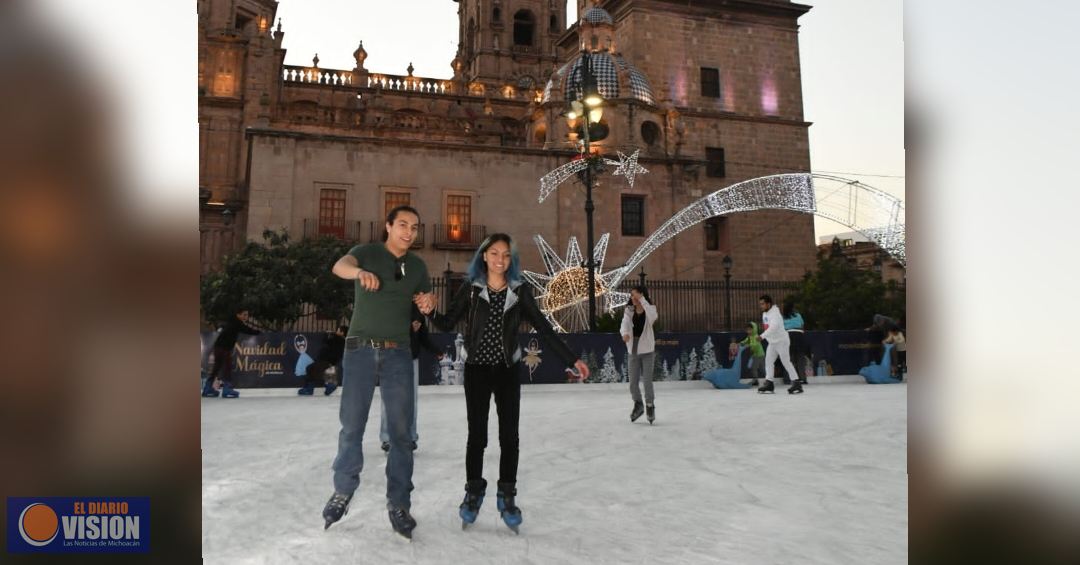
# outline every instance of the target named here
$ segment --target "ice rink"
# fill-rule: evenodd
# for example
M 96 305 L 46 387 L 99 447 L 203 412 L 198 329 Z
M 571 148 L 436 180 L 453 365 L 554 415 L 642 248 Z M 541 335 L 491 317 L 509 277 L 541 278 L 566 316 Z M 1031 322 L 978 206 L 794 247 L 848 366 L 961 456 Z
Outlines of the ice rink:
M 332 492 L 330 465 L 336 452 L 340 395 L 297 397 L 294 390 L 241 390 L 241 399 L 202 399 L 203 495 L 202 548 L 206 563 L 419 564 L 483 563 L 590 564 L 907 564 L 906 384 L 870 386 L 857 377 L 841 377 L 823 385 L 816 376 L 802 395 L 790 396 L 781 385 L 776 395 L 760 395 L 751 390 L 716 390 L 704 381 L 656 383 L 657 422 L 628 422 L 632 403 L 626 384 L 525 385 L 522 392 L 521 451 L 517 501 L 525 518 L 518 536 L 503 525 L 495 508 L 495 482 L 498 477 L 497 421 L 493 402 L 484 474 L 490 486 L 477 522 L 463 532 L 456 508 L 463 498 L 466 413 L 462 387 L 421 386 L 412 514 L 419 523 L 411 543 L 392 532 L 385 508 L 385 457 L 378 443 L 379 400 L 377 391 L 364 441 L 365 465 L 359 488 L 344 519 L 324 532 L 321 511 Z

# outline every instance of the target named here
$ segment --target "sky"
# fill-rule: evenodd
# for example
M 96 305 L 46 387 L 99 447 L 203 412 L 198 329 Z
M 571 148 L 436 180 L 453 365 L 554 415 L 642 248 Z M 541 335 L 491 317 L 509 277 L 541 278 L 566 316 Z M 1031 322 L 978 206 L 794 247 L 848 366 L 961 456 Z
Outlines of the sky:
M 812 170 L 852 178 L 905 199 L 903 6 L 901 0 L 823 0 L 807 3 L 814 7 L 799 21 L 805 119 L 813 123 L 809 130 Z M 404 75 L 411 62 L 416 76 L 449 79 L 452 75 L 450 64 L 457 47 L 457 4 L 452 0 L 410 0 L 402 2 L 327 0 L 280 0 L 278 11 L 285 34 L 286 64 L 309 65 L 317 52 L 322 68 L 352 69 L 355 65 L 352 54 L 361 40 L 368 55 L 365 67 L 373 71 Z M 817 237 L 851 231 L 847 227 L 823 218 L 816 218 Z M 576 19 L 576 1 L 568 1 L 568 22 Z

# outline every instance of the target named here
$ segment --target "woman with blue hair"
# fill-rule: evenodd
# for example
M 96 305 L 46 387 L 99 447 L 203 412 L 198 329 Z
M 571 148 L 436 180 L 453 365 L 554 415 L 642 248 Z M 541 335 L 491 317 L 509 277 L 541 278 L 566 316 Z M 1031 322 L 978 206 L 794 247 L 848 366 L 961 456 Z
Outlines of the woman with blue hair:
M 523 283 L 519 258 L 510 235 L 496 233 L 485 239 L 476 252 L 467 271 L 467 281 L 453 298 L 446 314 L 433 312 L 434 299 L 430 293 L 416 298 L 420 310 L 428 312 L 436 326 L 444 331 L 451 331 L 461 319 L 466 319 L 465 342 L 466 359 L 464 377 L 468 424 L 465 497 L 459 508 L 463 528 L 475 521 L 486 492 L 487 483 L 483 476 L 483 457 L 487 442 L 489 403 L 494 395 L 499 420 L 500 466 L 497 495 L 497 507 L 504 522 L 516 532 L 522 521 L 521 509 L 515 505 L 517 471 L 519 455 L 520 371 L 521 350 L 518 338 L 521 322 L 528 321 L 564 363 L 575 368 L 586 378 L 589 370 L 556 335 L 552 327 L 538 307 L 529 287 Z

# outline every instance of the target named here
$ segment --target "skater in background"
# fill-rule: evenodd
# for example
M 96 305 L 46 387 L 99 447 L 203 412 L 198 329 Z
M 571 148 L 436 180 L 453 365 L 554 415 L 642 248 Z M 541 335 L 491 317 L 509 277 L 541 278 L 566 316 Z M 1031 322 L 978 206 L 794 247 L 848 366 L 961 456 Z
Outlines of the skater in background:
M 643 414 L 647 412 L 647 419 L 650 424 L 655 420 L 654 393 L 653 381 L 655 338 L 652 326 L 658 318 L 657 309 L 651 302 L 646 288 L 640 285 L 633 288 L 630 293 L 631 303 L 626 306 L 620 328 L 620 333 L 627 347 L 630 391 L 634 403 L 630 417 L 632 423 Z M 643 380 L 645 392 L 643 407 L 639 380 Z
M 338 386 L 335 378 L 342 374 L 341 364 L 344 353 L 345 339 L 349 329 L 349 325 L 339 325 L 333 334 L 327 334 L 322 348 L 314 363 L 309 366 L 304 381 L 304 386 L 298 390 L 298 395 L 313 395 L 315 386 L 321 381 L 324 385 L 324 395 L 328 396 L 334 392 Z M 334 377 L 329 376 L 328 371 L 334 367 Z
M 487 441 L 489 402 L 494 395 L 499 422 L 500 464 L 497 495 L 497 507 L 504 522 L 516 532 L 522 521 L 522 513 L 515 500 L 519 452 L 520 381 L 522 352 L 517 341 L 522 321 L 528 321 L 559 359 L 568 366 L 572 366 L 587 379 L 589 370 L 555 334 L 551 326 L 536 304 L 529 286 L 523 283 L 518 254 L 510 236 L 497 232 L 485 239 L 470 262 L 467 273 L 468 284 L 464 284 L 454 297 L 445 315 L 434 312 L 436 299 L 430 292 L 417 298 L 417 303 L 422 312 L 430 314 L 436 326 L 444 331 L 451 331 L 462 318 L 466 320 L 464 385 L 468 420 L 465 497 L 459 508 L 463 528 L 475 521 L 486 492 L 487 482 L 483 477 L 483 459 Z
M 202 392 L 203 397 L 219 397 L 219 389 L 222 398 L 237 398 L 240 394 L 232 387 L 232 353 L 240 333 L 251 335 L 260 335 L 260 331 L 245 324 L 249 318 L 249 311 L 245 308 L 241 308 L 236 311 L 235 315 L 222 326 L 213 346 L 214 363 L 210 376 L 204 385 Z
M 765 355 L 765 351 L 761 344 L 756 323 L 751 322 L 746 325 L 747 336 L 739 344 L 750 348 L 751 356 L 752 360 L 751 364 L 750 373 L 752 379 L 751 386 L 758 386 L 758 380 L 762 375 Z
M 888 330 L 886 338 L 882 342 L 883 345 L 891 344 L 894 345 L 890 358 L 890 373 L 894 377 L 902 380 L 904 371 L 906 370 L 906 338 L 902 330 L 899 327 Z
M 431 290 L 430 278 L 424 261 L 409 250 L 419 231 L 419 213 L 409 206 L 397 206 L 386 217 L 384 241 L 355 246 L 335 263 L 331 271 L 342 279 L 354 281 L 354 306 L 343 358 L 343 391 L 339 412 L 340 428 L 337 454 L 332 464 L 334 492 L 322 511 L 326 529 L 342 518 L 360 482 L 360 474 L 364 465 L 363 438 L 377 381 L 387 414 L 391 448 L 385 465 L 388 518 L 395 532 L 410 540 L 417 521 L 410 514 L 414 464 L 409 430 L 414 408 L 411 355 L 408 348 L 413 297 Z
M 434 354 L 440 360 L 443 356 L 442 352 L 432 341 L 426 326 L 426 319 L 414 303 L 413 307 L 410 336 L 410 346 L 413 362 L 414 409 L 412 422 L 410 428 L 411 448 L 414 452 L 418 447 L 418 433 L 417 429 L 418 407 L 419 357 L 421 348 L 426 349 Z M 385 406 L 381 418 L 380 437 L 382 451 L 389 452 L 390 447 Z
M 789 352 L 792 363 L 796 369 L 796 375 L 786 375 L 786 369 L 781 369 L 785 371 L 785 383 L 790 384 L 788 380 L 796 380 L 803 385 L 807 384 L 805 363 L 808 352 L 805 339 L 804 330 L 805 323 L 793 300 L 787 299 L 782 310 L 784 328 L 787 332 L 791 343 Z
M 773 302 L 771 296 L 766 294 L 759 297 L 759 306 L 762 312 L 763 332 L 761 336 L 767 343 L 765 358 L 766 382 L 758 389 L 758 393 L 774 393 L 774 384 L 775 362 L 778 358 L 790 375 L 797 374 L 791 362 L 789 353 L 790 339 L 787 332 L 784 328 L 783 317 L 779 309 Z M 788 390 L 788 394 L 799 394 L 804 391 L 799 380 L 794 380 Z

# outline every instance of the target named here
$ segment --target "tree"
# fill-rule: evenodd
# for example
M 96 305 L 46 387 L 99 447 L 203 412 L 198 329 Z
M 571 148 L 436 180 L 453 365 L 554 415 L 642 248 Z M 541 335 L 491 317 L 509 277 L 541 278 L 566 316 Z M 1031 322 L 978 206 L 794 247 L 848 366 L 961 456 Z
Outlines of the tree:
M 600 370 L 600 382 L 608 383 L 617 382 L 619 379 L 619 372 L 615 365 L 614 355 L 611 348 L 609 347 L 603 357 L 603 365 Z
M 613 312 L 607 312 L 597 317 L 596 328 L 598 333 L 618 333 L 621 324 L 622 316 L 621 309 L 618 309 L 618 316 Z
M 692 348 L 686 370 L 686 380 L 694 380 L 697 376 L 699 368 L 698 356 L 696 348 Z
M 700 361 L 699 370 L 703 374 L 718 367 L 718 363 L 715 353 L 715 349 L 710 336 L 707 336 L 705 343 L 702 350 L 702 356 Z
M 219 322 L 230 319 L 238 308 L 246 308 L 261 325 L 278 331 L 296 321 L 303 313 L 304 303 L 312 304 L 324 317 L 339 318 L 347 315 L 352 299 L 349 281 L 345 281 L 330 273 L 334 262 L 348 251 L 349 243 L 328 237 L 291 242 L 287 231 L 277 232 L 266 230 L 263 234 L 263 243 L 248 242 L 239 252 L 226 257 L 221 270 L 204 275 L 200 283 L 200 301 L 204 316 L 208 321 Z
M 874 314 L 884 314 L 898 319 L 903 315 L 906 298 L 903 290 L 895 285 L 887 298 L 887 287 L 874 272 L 858 269 L 841 256 L 825 256 L 818 259 L 816 272 L 806 274 L 797 291 L 791 295 L 804 319 L 807 329 L 822 330 L 844 330 L 863 329 L 871 323 Z

